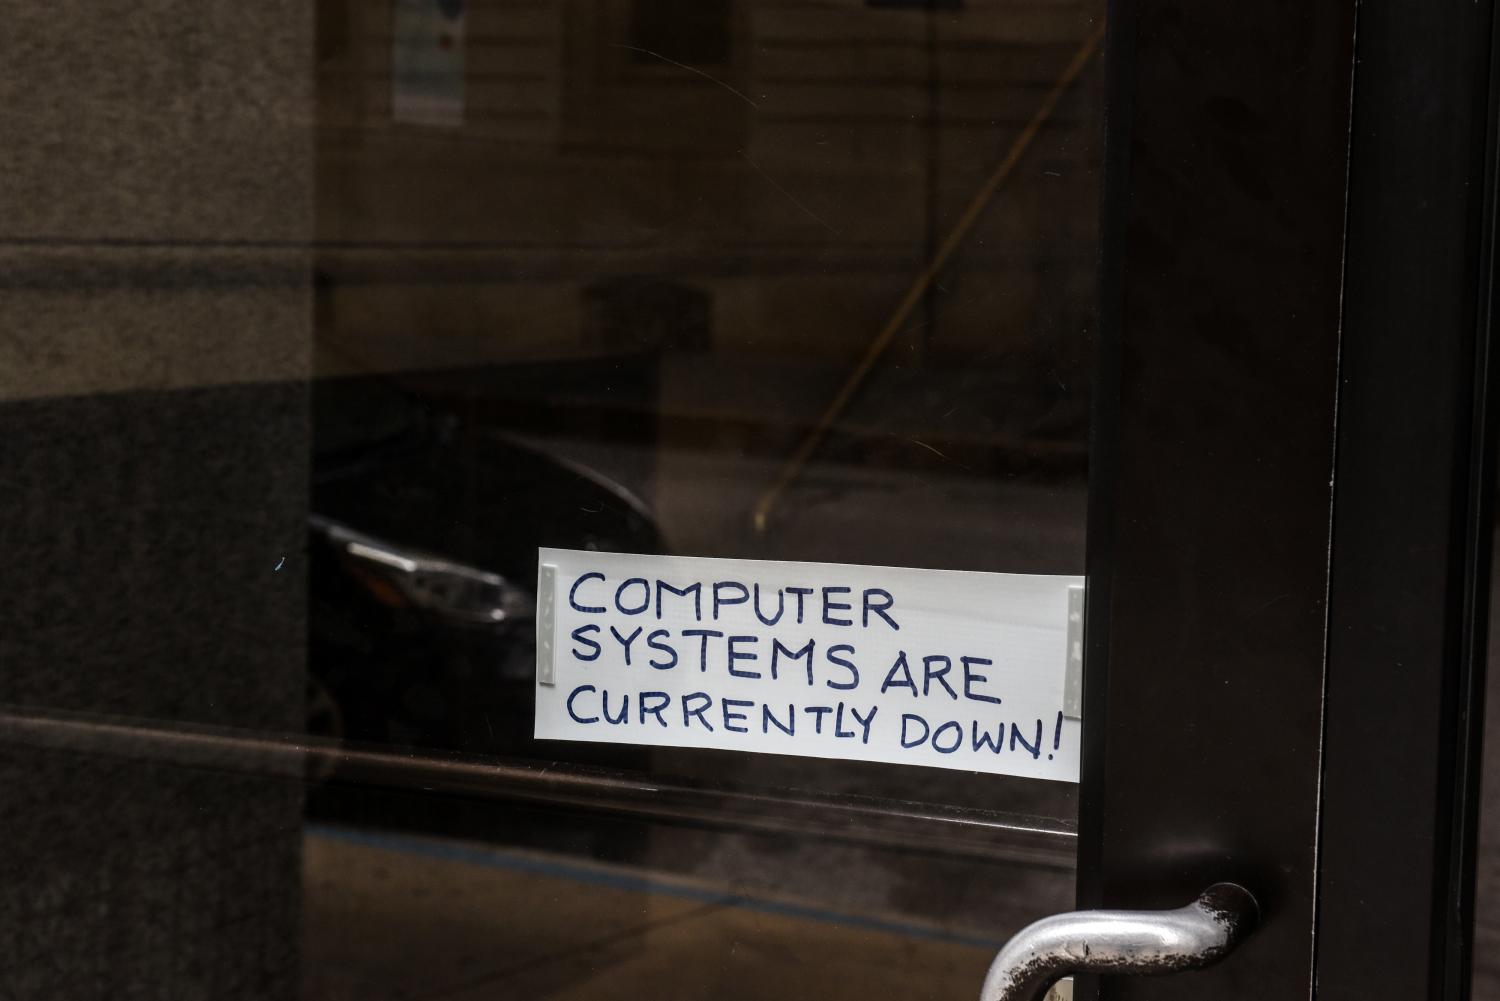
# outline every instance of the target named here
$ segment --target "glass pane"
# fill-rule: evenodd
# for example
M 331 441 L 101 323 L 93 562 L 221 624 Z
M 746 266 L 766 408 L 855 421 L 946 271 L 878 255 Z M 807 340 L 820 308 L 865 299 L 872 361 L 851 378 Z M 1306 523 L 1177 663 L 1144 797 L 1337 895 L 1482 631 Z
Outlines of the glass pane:
M 21 138 L 6 185 L 8 263 L 0 371 L 7 564 L 0 638 L 5 785 L 20 795 L 5 929 L 19 945 L 0 995 L 351 998 L 969 996 L 998 944 L 1027 921 L 1072 905 L 1076 785 L 947 769 L 716 750 L 533 740 L 538 548 L 1040 574 L 1082 574 L 1102 101 L 1099 0 L 690 0 L 331 0 L 268 6 L 151 2 L 21 17 L 13 112 Z

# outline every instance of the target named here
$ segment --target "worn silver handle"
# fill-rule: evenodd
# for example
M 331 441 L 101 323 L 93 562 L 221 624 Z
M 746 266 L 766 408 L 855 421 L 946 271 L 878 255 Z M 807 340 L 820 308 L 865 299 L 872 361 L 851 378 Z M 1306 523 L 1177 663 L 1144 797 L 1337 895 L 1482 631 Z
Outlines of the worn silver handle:
M 1058 914 L 1033 923 L 1011 938 L 992 961 L 982 989 L 980 1001 L 1040 1001 L 1049 987 L 1066 975 L 1083 972 L 1132 975 L 1168 973 L 1203 968 L 1224 957 L 1253 927 L 1259 915 L 1254 896 L 1234 883 L 1219 883 L 1209 887 L 1193 902 L 1179 909 L 1158 911 L 1092 910 Z

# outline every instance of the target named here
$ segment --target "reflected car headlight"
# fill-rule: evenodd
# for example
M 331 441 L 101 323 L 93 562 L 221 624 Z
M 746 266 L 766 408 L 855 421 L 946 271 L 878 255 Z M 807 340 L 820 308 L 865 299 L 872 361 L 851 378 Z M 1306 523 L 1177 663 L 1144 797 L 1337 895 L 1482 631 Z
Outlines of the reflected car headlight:
M 379 602 L 395 606 L 407 605 L 437 614 L 448 621 L 470 625 L 496 625 L 535 618 L 534 596 L 501 575 L 376 538 L 315 515 L 308 520 L 311 528 L 333 546 L 352 573 Z

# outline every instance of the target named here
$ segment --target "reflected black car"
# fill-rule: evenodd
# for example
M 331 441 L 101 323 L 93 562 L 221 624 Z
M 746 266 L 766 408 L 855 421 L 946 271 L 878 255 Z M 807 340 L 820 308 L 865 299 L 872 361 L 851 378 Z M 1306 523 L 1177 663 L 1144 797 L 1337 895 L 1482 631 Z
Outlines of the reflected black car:
M 661 551 L 662 539 L 647 509 L 629 491 L 587 468 L 496 429 L 476 425 L 419 396 L 404 393 L 378 378 L 320 381 L 314 389 L 314 452 L 308 541 L 310 569 L 309 729 L 350 741 L 524 757 L 550 756 L 532 741 L 535 638 L 534 592 L 538 546 L 650 553 Z

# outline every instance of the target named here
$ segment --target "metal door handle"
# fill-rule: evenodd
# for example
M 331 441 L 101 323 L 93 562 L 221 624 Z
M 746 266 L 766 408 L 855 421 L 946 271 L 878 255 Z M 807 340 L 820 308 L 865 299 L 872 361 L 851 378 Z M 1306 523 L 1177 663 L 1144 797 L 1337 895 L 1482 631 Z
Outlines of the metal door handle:
M 1040 1001 L 1048 989 L 1063 976 L 1083 972 L 1135 975 L 1169 973 L 1204 968 L 1225 956 L 1249 933 L 1258 918 L 1258 906 L 1250 892 L 1233 883 L 1219 883 L 1209 887 L 1193 902 L 1179 909 L 1158 911 L 1094 910 L 1071 912 L 1047 917 L 1022 929 L 1001 948 L 988 970 L 980 1001 Z

